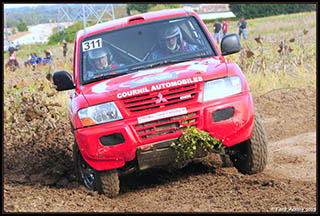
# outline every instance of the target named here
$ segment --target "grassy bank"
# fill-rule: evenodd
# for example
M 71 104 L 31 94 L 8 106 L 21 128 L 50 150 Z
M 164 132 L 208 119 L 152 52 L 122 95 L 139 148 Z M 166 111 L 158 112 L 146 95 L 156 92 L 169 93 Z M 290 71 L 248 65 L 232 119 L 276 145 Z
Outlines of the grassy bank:
M 241 52 L 233 55 L 227 56 L 231 61 L 235 61 L 242 69 L 247 79 L 253 95 L 259 95 L 272 89 L 286 87 L 298 87 L 315 86 L 316 80 L 316 12 L 302 13 L 276 16 L 247 20 L 248 39 L 241 41 L 243 48 Z M 238 33 L 237 22 L 228 22 L 228 33 Z M 212 31 L 212 25 L 208 25 L 210 31 Z M 282 49 L 280 48 L 282 43 Z

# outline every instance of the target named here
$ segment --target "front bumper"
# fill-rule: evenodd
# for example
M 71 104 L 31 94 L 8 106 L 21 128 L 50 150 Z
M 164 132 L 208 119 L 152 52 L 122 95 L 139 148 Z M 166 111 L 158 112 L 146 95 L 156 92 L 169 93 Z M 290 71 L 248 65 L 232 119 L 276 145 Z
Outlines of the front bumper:
M 186 107 L 187 115 L 183 115 L 184 119 L 192 118 L 192 123 L 181 119 L 174 120 L 174 117 L 169 119 L 165 127 L 160 126 L 162 120 L 157 121 L 156 125 L 152 126 L 148 125 L 148 122 L 140 125 L 136 117 L 123 120 L 75 130 L 74 134 L 79 146 L 81 153 L 90 166 L 97 170 L 104 170 L 118 168 L 124 166 L 126 161 L 131 161 L 136 157 L 137 147 L 139 147 L 139 152 L 150 149 L 152 145 L 166 140 L 175 139 L 181 136 L 183 132 L 183 127 L 193 125 L 200 129 L 209 132 L 212 136 L 221 140 L 226 147 L 240 143 L 250 138 L 253 130 L 254 118 L 254 111 L 251 93 L 247 92 L 221 99 L 204 103 L 195 103 Z M 101 137 L 113 134 L 122 134 L 123 140 L 119 144 L 107 146 L 101 143 Z M 157 128 L 164 128 L 162 135 L 157 135 Z M 171 127 L 175 124 L 175 128 L 167 129 L 166 127 Z M 142 129 L 137 128 L 138 124 Z M 185 117 L 191 114 L 191 117 Z M 217 117 L 217 114 L 223 116 Z M 142 134 L 148 134 L 143 137 Z M 150 129 L 155 130 L 150 132 Z

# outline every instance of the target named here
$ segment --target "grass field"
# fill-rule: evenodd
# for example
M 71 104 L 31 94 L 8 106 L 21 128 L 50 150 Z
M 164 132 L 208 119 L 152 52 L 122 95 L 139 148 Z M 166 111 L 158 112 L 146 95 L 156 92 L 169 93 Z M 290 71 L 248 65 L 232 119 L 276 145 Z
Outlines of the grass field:
M 277 16 L 248 20 L 248 40 L 242 40 L 242 52 L 232 55 L 226 57 L 231 61 L 235 61 L 242 69 L 247 79 L 253 95 L 257 95 L 262 94 L 275 88 L 290 87 L 298 87 L 315 86 L 316 80 L 316 12 L 303 13 Z M 57 104 L 61 105 L 56 107 L 57 111 L 66 114 L 66 108 L 69 91 L 65 92 L 56 92 L 51 82 L 46 78 L 49 72 L 51 75 L 54 71 L 65 70 L 72 73 L 72 64 L 73 44 L 68 44 L 68 51 L 66 60 L 62 54 L 62 45 L 51 46 L 41 45 L 23 46 L 16 54 L 21 68 L 12 73 L 4 69 L 4 103 L 5 111 L 8 111 L 8 105 L 14 103 L 18 110 L 21 105 L 21 101 L 23 97 L 38 94 L 46 103 Z M 34 71 L 24 67 L 23 63 L 27 60 L 29 53 L 35 52 L 42 57 L 45 48 L 51 49 L 54 54 L 54 60 L 52 64 L 39 67 Z M 229 22 L 229 33 L 237 33 L 237 22 Z M 8 53 L 4 54 L 4 63 L 6 63 L 8 58 Z M 208 28 L 212 33 L 212 24 L 208 24 Z M 282 43 L 284 48 L 280 51 L 279 45 Z M 256 41 L 257 37 L 261 39 L 261 43 Z M 10 118 L 10 114 L 5 117 Z

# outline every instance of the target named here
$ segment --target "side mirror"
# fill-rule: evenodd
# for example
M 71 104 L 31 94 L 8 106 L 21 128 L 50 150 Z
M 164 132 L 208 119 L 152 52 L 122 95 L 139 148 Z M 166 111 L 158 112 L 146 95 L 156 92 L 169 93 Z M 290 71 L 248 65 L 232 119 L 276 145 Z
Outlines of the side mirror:
M 224 37 L 223 38 L 221 42 L 221 52 L 223 56 L 239 52 L 241 50 L 241 46 L 240 39 L 238 34 L 229 34 Z
M 75 86 L 73 82 L 72 76 L 66 71 L 56 71 L 58 72 L 54 72 L 52 77 L 53 79 L 54 84 L 57 86 L 57 91 L 61 91 L 73 89 L 75 88 Z

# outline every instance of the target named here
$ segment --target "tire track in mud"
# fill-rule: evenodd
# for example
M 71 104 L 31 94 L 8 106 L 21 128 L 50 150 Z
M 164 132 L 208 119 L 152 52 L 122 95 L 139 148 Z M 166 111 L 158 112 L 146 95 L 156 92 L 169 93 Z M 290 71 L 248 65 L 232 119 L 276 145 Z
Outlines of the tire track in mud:
M 316 132 L 309 132 L 272 143 L 269 144 L 269 151 L 273 153 L 270 156 L 268 164 L 264 173 L 267 173 L 277 178 L 281 177 L 291 179 L 309 181 L 316 182 Z

